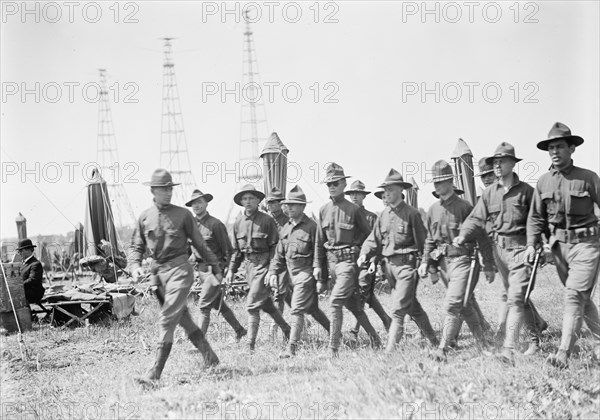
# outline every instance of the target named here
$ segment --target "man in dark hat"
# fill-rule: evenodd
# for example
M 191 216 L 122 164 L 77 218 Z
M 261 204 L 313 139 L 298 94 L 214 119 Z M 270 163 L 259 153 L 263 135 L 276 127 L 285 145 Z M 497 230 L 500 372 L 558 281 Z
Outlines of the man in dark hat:
M 247 297 L 246 304 L 249 316 L 248 321 L 248 346 L 250 351 L 254 351 L 259 328 L 261 309 L 268 313 L 282 330 L 285 338 L 289 340 L 290 327 L 274 304 L 270 296 L 270 291 L 264 282 L 269 266 L 270 261 L 274 254 L 279 238 L 277 226 L 273 218 L 259 210 L 259 204 L 266 196 L 253 186 L 249 184 L 242 187 L 240 191 L 234 196 L 234 202 L 244 208 L 235 221 L 233 226 L 234 250 L 229 266 L 229 270 L 226 277 L 227 283 L 232 281 L 243 260 L 246 260 L 245 269 L 245 277 L 250 289 Z
M 461 316 L 466 321 L 478 345 L 483 347 L 484 341 L 482 322 L 477 313 L 473 308 L 471 292 L 476 286 L 477 278 L 473 279 L 470 289 L 467 289 L 471 267 L 471 259 L 477 257 L 474 251 L 474 243 L 470 242 L 458 247 L 452 245 L 452 241 L 458 234 L 461 226 L 472 210 L 471 204 L 456 195 L 453 183 L 454 175 L 451 167 L 446 161 L 440 160 L 435 163 L 432 169 L 435 192 L 439 195 L 440 200 L 432 205 L 428 211 L 425 224 L 428 232 L 424 250 L 424 258 L 418 270 L 420 277 L 426 277 L 428 273 L 428 267 L 432 265 L 439 265 L 447 280 L 447 289 L 444 301 L 445 318 L 441 341 L 438 349 L 433 356 L 435 360 L 441 361 L 446 360 L 446 354 L 456 335 L 461 322 Z M 490 240 L 484 230 L 480 229 L 476 237 L 483 258 L 484 270 L 488 282 L 494 281 L 494 266 Z M 467 293 L 469 296 L 466 307 L 463 304 Z
M 391 319 L 373 292 L 373 288 L 375 280 L 375 275 L 376 257 L 373 257 L 369 264 L 373 264 L 373 269 L 370 270 L 366 267 L 359 266 L 360 271 L 359 273 L 358 286 L 362 304 L 369 301 L 369 305 L 380 318 L 386 331 L 388 331 L 391 324 Z M 372 192 L 366 190 L 365 184 L 361 180 L 356 180 L 351 184 L 350 189 L 345 191 L 345 195 L 348 195 L 353 203 L 357 205 L 365 216 L 371 231 L 378 216 L 365 208 L 363 204 L 365 197 Z M 355 326 L 350 332 L 357 335 L 360 329 L 360 323 L 357 322 Z
M 238 341 L 248 332 L 241 326 L 235 315 L 223 299 L 221 283 L 211 273 L 208 265 L 197 250 L 193 248 L 193 259 L 196 263 L 195 267 L 202 282 L 201 292 L 199 297 L 200 317 L 200 330 L 206 335 L 210 322 L 211 309 L 217 310 L 234 330 Z M 195 215 L 194 219 L 207 246 L 216 256 L 222 271 L 228 266 L 233 249 L 225 226 L 222 222 L 207 211 L 208 204 L 214 197 L 195 188 L 189 201 L 185 203 L 186 207 L 191 207 Z
M 26 300 L 30 303 L 39 303 L 41 300 L 45 292 L 42 282 L 43 278 L 43 268 L 42 264 L 34 255 L 34 248 L 36 247 L 31 240 L 27 238 L 19 241 L 16 251 L 21 257 L 23 262 L 23 268 L 21 272 L 24 288 Z
M 152 259 L 150 270 L 153 281 L 157 287 L 157 296 L 161 305 L 159 321 L 159 336 L 156 362 L 144 377 L 135 378 L 141 384 L 150 384 L 159 379 L 172 348 L 174 333 L 177 323 L 183 327 L 190 340 L 202 355 L 206 366 L 213 366 L 219 363 L 219 359 L 212 349 L 201 329 L 193 322 L 187 307 L 187 297 L 194 280 L 193 269 L 188 261 L 187 240 L 191 241 L 192 245 L 199 253 L 206 264 L 211 266 L 212 270 L 218 281 L 222 281 L 222 273 L 219 260 L 206 244 L 190 212 L 183 208 L 171 204 L 173 186 L 179 185 L 173 181 L 170 173 L 164 169 L 156 169 L 153 174 L 150 182 L 143 183 L 150 186 L 153 197 L 153 206 L 142 212 L 137 222 L 132 238 L 128 260 L 130 271 L 136 279 L 140 279 L 144 273 L 141 264 L 144 253 L 148 250 Z
M 514 146 L 504 141 L 496 149 L 493 156 L 487 158 L 486 163 L 493 166 L 497 182 L 486 189 L 482 194 L 474 209 L 461 228 L 459 236 L 455 237 L 453 242 L 454 246 L 461 246 L 466 241 L 470 241 L 483 229 L 487 231 L 491 228 L 495 249 L 495 261 L 499 271 L 508 273 L 507 296 L 508 313 L 506 319 L 506 331 L 501 359 L 512 365 L 521 327 L 523 321 L 529 337 L 529 347 L 525 354 L 528 356 L 536 354 L 539 350 L 539 330 L 536 325 L 533 311 L 525 298 L 531 272 L 531 267 L 524 258 L 526 243 L 526 223 L 534 189 L 528 184 L 519 180 L 518 175 L 513 171 L 515 166 L 521 159 L 516 157 Z
M 313 265 L 314 269 L 313 273 L 318 282 L 317 289 L 319 293 L 326 289 L 327 278 L 323 275 L 322 269 L 326 266 L 331 276 L 333 284 L 330 297 L 331 318 L 330 348 L 332 357 L 337 357 L 342 337 L 343 306 L 347 307 L 355 316 L 358 321 L 368 334 L 374 347 L 380 347 L 381 343 L 379 336 L 371 324 L 360 302 L 360 298 L 357 292 L 358 278 L 358 267 L 356 263 L 360 251 L 359 247 L 370 233 L 368 222 L 359 207 L 345 199 L 344 192 L 346 185 L 346 177 L 342 167 L 335 163 L 331 163 L 327 168 L 323 183 L 327 185 L 331 201 L 320 208 L 319 215 L 319 225 L 317 229 L 317 240 Z
M 288 223 L 289 218 L 283 210 L 282 203 L 285 199 L 284 195 L 279 188 L 275 187 L 274 186 L 266 197 L 266 201 L 269 212 L 277 224 L 279 237 L 281 237 L 282 229 Z M 286 269 L 279 274 L 277 280 L 270 284 L 275 304 L 279 311 L 283 316 L 286 301 L 291 307 L 290 277 Z M 274 337 L 277 329 L 277 324 L 273 323 L 271 326 L 271 336 Z
M 406 204 L 403 199 L 403 190 L 413 187 L 410 183 L 404 182 L 400 173 L 392 168 L 389 172 L 384 181 L 379 187 L 384 188 L 388 204 L 376 221 L 372 232 L 362 246 L 361 253 L 357 263 L 360 265 L 372 257 L 380 255 L 384 258 L 387 278 L 392 288 L 393 316 L 385 352 L 392 352 L 404 334 L 404 317 L 409 314 L 417 324 L 425 337 L 430 341 L 433 346 L 437 346 L 438 342 L 428 317 L 416 297 L 418 278 L 417 272 L 418 262 L 422 255 L 426 233 L 419 211 L 415 208 Z
M 304 314 L 311 314 L 329 333 L 330 323 L 328 319 L 318 306 L 318 296 L 316 292 L 316 281 L 313 275 L 314 250 L 316 237 L 317 223 L 303 213 L 307 203 L 305 194 L 299 186 L 295 186 L 288 194 L 288 199 L 282 202 L 287 206 L 290 220 L 283 228 L 274 258 L 271 260 L 268 277 L 271 283 L 277 281 L 279 273 L 289 271 L 292 278 L 292 286 L 291 307 L 292 323 L 288 351 L 282 354 L 282 359 L 295 355 L 302 330 L 304 326 Z
M 596 341 L 595 356 L 600 360 L 600 322 L 597 308 L 592 299 L 593 289 L 598 280 L 600 261 L 600 234 L 597 217 L 594 212 L 594 203 L 600 207 L 600 179 L 597 173 L 573 165 L 572 154 L 585 141 L 581 137 L 573 135 L 568 127 L 561 123 L 556 123 L 551 129 L 547 139 L 537 144 L 538 149 L 549 152 L 552 165 L 549 172 L 540 177 L 535 188 L 527 225 L 527 247 L 526 256 L 531 262 L 535 253 L 535 247 L 541 245 L 542 234 L 549 228 L 551 236 L 549 243 L 560 279 L 565 287 L 563 323 L 561 341 L 557 353 L 548 357 L 548 362 L 559 367 L 566 367 L 569 354 L 572 350 L 584 319 Z

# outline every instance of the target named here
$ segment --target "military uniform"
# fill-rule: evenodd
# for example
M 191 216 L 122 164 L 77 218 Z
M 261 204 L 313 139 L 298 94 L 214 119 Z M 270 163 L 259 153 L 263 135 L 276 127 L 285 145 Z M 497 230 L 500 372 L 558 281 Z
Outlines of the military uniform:
M 333 356 L 337 354 L 342 338 L 341 330 L 343 318 L 342 306 L 346 306 L 355 316 L 358 321 L 369 335 L 374 346 L 379 347 L 380 339 L 363 310 L 357 290 L 358 282 L 358 269 L 356 262 L 360 248 L 359 247 L 370 232 L 368 224 L 359 207 L 346 200 L 343 193 L 335 197 L 331 197 L 330 202 L 320 208 L 319 217 L 319 225 L 317 229 L 317 240 L 315 250 L 314 268 L 321 268 L 326 265 L 331 276 L 333 285 L 330 296 L 330 304 L 332 309 L 331 320 L 330 347 Z M 336 182 L 346 178 L 342 167 L 332 162 L 328 167 L 324 183 Z
M 470 241 L 481 229 L 485 229 L 491 223 L 492 237 L 495 243 L 495 257 L 496 265 L 501 272 L 508 272 L 507 302 L 508 310 L 506 325 L 506 334 L 504 342 L 504 349 L 514 350 L 519 336 L 520 325 L 523 319 L 532 344 L 530 355 L 537 349 L 539 331 L 536 325 L 533 312 L 525 300 L 525 296 L 530 278 L 531 266 L 525 261 L 524 254 L 526 247 L 526 221 L 534 189 L 526 183 L 520 181 L 517 174 L 513 173 L 513 181 L 506 191 L 504 186 L 497 181 L 485 190 L 468 218 L 461 227 L 460 236 Z M 509 143 L 502 143 L 496 150 L 494 155 L 486 160 L 490 165 L 494 158 L 506 157 L 519 161 L 515 156 L 514 149 Z
M 297 345 L 304 325 L 304 314 L 311 314 L 329 333 L 330 323 L 326 316 L 318 307 L 318 296 L 316 292 L 316 281 L 313 275 L 314 250 L 316 237 L 317 223 L 304 214 L 298 222 L 290 221 L 284 226 L 274 257 L 271 261 L 268 276 L 277 275 L 285 271 L 290 273 L 292 286 L 291 305 L 292 327 L 289 344 L 289 351 L 291 355 L 295 354 Z M 300 187 L 296 186 L 290 192 L 288 198 L 284 203 L 305 204 L 306 198 Z
M 223 299 L 222 285 L 208 272 L 208 265 L 197 250 L 193 249 L 198 274 L 202 282 L 198 305 L 200 309 L 200 327 L 205 335 L 210 323 L 210 315 L 211 309 L 217 310 L 234 330 L 238 340 L 248 332 L 240 324 L 235 315 Z M 227 268 L 233 249 L 225 225 L 218 219 L 206 212 L 200 217 L 194 217 L 200 232 L 207 246 L 216 256 L 221 269 Z M 214 198 L 211 194 L 204 194 L 199 190 L 194 190 L 190 200 L 186 203 L 186 207 L 191 207 L 193 202 L 201 198 L 209 202 Z
M 472 210 L 471 204 L 460 198 L 454 192 L 446 199 L 441 199 L 430 207 L 426 217 L 427 238 L 424 249 L 424 262 L 427 267 L 438 265 L 443 272 L 447 280 L 447 289 L 444 301 L 445 321 L 439 348 L 444 353 L 456 336 L 460 325 L 462 316 L 471 330 L 472 334 L 480 344 L 483 340 L 483 332 L 480 318 L 473 308 L 472 296 L 468 299 L 467 306 L 463 307 L 464 298 L 466 293 L 470 294 L 475 287 L 478 279 L 478 274 L 473 280 L 469 291 L 467 287 L 472 258 L 476 257 L 474 253 L 475 243 L 468 243 L 461 247 L 452 246 L 452 241 L 457 237 L 462 224 Z M 482 228 L 475 235 L 483 258 L 485 271 L 493 271 L 493 258 L 490 241 Z M 446 161 L 439 161 L 434 164 L 433 171 L 434 175 L 433 182 L 439 182 L 453 179 L 452 169 Z
M 392 288 L 392 319 L 386 351 L 391 351 L 403 336 L 405 315 L 409 314 L 432 344 L 437 345 L 437 338 L 426 313 L 421 306 L 416 296 L 418 284 L 418 276 L 417 272 L 418 262 L 423 251 L 426 233 L 419 211 L 403 201 L 393 209 L 389 203 L 375 222 L 372 232 L 362 246 L 361 255 L 367 258 L 375 256 L 382 256 L 385 263 L 384 268 L 389 283 Z M 400 184 L 405 190 L 413 186 L 409 183 L 403 182 L 402 176 L 392 168 L 381 187 L 393 184 Z
M 558 171 L 553 165 L 549 172 L 541 176 L 535 188 L 527 226 L 527 246 L 534 246 L 540 243 L 542 233 L 549 227 L 551 236 L 549 242 L 560 279 L 565 287 L 563 320 L 561 341 L 557 355 L 549 357 L 549 362 L 561 366 L 566 364 L 566 357 L 572 351 L 578 332 L 584 319 L 596 339 L 600 339 L 600 324 L 597 308 L 591 297 L 594 286 L 598 280 L 600 260 L 600 235 L 597 218 L 594 213 L 594 203 L 600 206 L 600 180 L 597 174 L 592 171 L 574 166 L 572 161 L 564 168 Z M 571 135 L 570 129 L 562 123 L 557 123 L 552 127 L 547 140 L 538 143 L 537 147 L 542 150 L 547 150 L 550 142 L 564 138 L 568 144 L 578 146 L 583 143 L 582 137 Z
M 161 306 L 159 321 L 159 343 L 156 362 L 145 378 L 137 378 L 142 382 L 159 379 L 172 347 L 174 331 L 178 323 L 184 328 L 190 340 L 200 351 L 207 365 L 216 365 L 220 361 L 206 340 L 203 333 L 193 321 L 187 307 L 187 298 L 193 282 L 193 269 L 188 261 L 187 246 L 188 238 L 207 264 L 211 265 L 214 274 L 221 275 L 221 270 L 216 256 L 206 245 L 190 212 L 183 208 L 171 204 L 161 205 L 155 202 L 153 206 L 142 212 L 137 222 L 131 241 L 128 263 L 131 270 L 135 272 L 140 268 L 144 252 L 148 250 L 152 259 L 151 272 L 158 288 L 157 293 Z M 166 170 L 159 169 L 154 172 L 151 181 L 144 184 L 154 187 L 174 187 L 171 176 Z
M 244 210 L 236 219 L 233 226 L 234 250 L 229 266 L 229 270 L 232 275 L 236 273 L 244 259 L 246 260 L 245 269 L 245 278 L 248 284 L 249 288 L 246 304 L 249 315 L 248 326 L 248 341 L 250 349 L 254 349 L 260 321 L 260 308 L 268 313 L 281 328 L 285 336 L 289 337 L 290 327 L 285 321 L 271 299 L 269 288 L 263 283 L 268 270 L 270 261 L 274 254 L 277 243 L 279 239 L 277 226 L 273 218 L 257 209 L 253 214 L 247 215 Z M 234 201 L 241 206 L 241 197 L 246 193 L 252 193 L 260 199 L 264 198 L 264 194 L 257 190 L 251 185 L 246 185 L 235 196 Z

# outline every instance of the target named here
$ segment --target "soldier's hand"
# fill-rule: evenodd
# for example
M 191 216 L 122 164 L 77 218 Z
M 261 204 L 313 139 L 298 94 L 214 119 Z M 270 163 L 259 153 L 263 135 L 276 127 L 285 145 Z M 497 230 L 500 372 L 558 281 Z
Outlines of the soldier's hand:
M 428 274 L 427 269 L 427 265 L 426 263 L 422 263 L 418 268 L 418 273 L 421 278 L 426 278 Z
M 138 283 L 144 278 L 145 274 L 145 270 L 141 267 L 136 267 L 131 274 L 135 283 Z
M 491 284 L 494 281 L 495 277 L 495 272 L 493 271 L 484 271 L 485 276 L 487 281 Z
M 278 275 L 266 275 L 265 278 L 264 282 L 265 286 L 273 288 L 275 290 L 277 286 Z
M 220 282 L 218 283 L 222 283 L 223 279 L 223 275 L 222 272 L 216 272 L 218 273 L 214 274 L 215 278 Z
M 320 294 L 326 291 L 327 290 L 327 286 L 326 282 L 322 281 L 318 281 L 316 287 L 317 294 Z
M 232 283 L 233 279 L 234 276 L 232 270 L 228 271 L 225 277 L 225 283 L 230 284 Z
M 534 262 L 536 251 L 534 247 L 532 246 L 528 246 L 525 251 L 525 261 L 531 264 Z
M 313 275 L 317 281 L 321 280 L 322 272 L 321 268 L 314 268 L 313 271 Z
M 371 262 L 371 264 L 370 264 L 367 272 L 370 274 L 376 273 L 375 272 L 376 270 L 376 266 L 375 262 Z
M 365 264 L 367 257 L 365 254 L 363 254 L 359 256 L 356 263 L 358 267 L 362 267 Z
M 456 247 L 460 247 L 464 244 L 465 240 L 465 238 L 464 237 L 459 235 L 453 239 L 452 245 Z

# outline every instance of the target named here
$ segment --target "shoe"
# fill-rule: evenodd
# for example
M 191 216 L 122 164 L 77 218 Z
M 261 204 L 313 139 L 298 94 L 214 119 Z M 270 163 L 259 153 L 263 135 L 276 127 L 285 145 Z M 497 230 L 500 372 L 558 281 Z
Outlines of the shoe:
M 540 323 L 539 328 L 540 333 L 548 329 L 548 324 L 545 320 Z
M 431 355 L 431 357 L 434 361 L 439 362 L 445 362 L 447 361 L 447 357 L 445 349 L 441 348 L 437 348 Z
M 349 332 L 356 338 L 358 337 L 359 330 L 355 329 L 351 329 Z
M 502 363 L 512 366 L 516 366 L 515 365 L 514 353 L 512 349 L 504 348 L 503 348 L 499 354 L 498 353 L 497 357 Z
M 244 328 L 243 328 L 237 332 L 236 337 L 236 342 L 238 342 L 239 343 L 243 337 L 247 335 L 248 331 Z
M 336 359 L 339 358 L 339 353 L 338 349 L 330 349 L 330 356 L 332 359 Z
M 540 352 L 541 350 L 540 346 L 538 342 L 531 342 L 528 348 L 524 353 L 525 356 L 532 356 Z
M 566 351 L 562 350 L 558 350 L 556 354 L 550 355 L 546 360 L 546 362 L 552 365 L 557 368 L 564 369 L 568 367 L 567 359 L 567 355 Z
M 287 350 L 279 355 L 279 358 L 282 359 L 287 359 L 295 356 L 296 354 L 297 346 L 294 344 L 290 344 Z

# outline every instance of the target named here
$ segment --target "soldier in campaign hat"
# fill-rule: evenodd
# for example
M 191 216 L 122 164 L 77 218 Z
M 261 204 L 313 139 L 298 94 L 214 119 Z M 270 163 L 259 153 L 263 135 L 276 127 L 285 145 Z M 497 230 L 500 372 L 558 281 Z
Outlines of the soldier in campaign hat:
M 234 202 L 245 208 L 235 220 L 233 228 L 234 250 L 226 277 L 226 281 L 231 282 L 241 264 L 245 259 L 245 278 L 249 287 L 249 291 L 246 301 L 246 305 L 248 313 L 248 347 L 250 351 L 254 351 L 259 328 L 261 309 L 270 315 L 282 330 L 285 338 L 289 339 L 290 327 L 272 301 L 269 288 L 265 284 L 265 280 L 271 259 L 274 254 L 279 238 L 278 230 L 275 220 L 270 216 L 259 210 L 259 204 L 266 196 L 250 184 L 246 184 L 234 197 Z
M 166 169 L 156 169 L 152 175 L 151 181 L 143 184 L 150 186 L 153 197 L 153 206 L 142 212 L 138 220 L 131 241 L 128 263 L 130 270 L 138 281 L 144 274 L 141 264 L 145 252 L 149 251 L 152 261 L 150 269 L 153 281 L 157 288 L 157 296 L 161 305 L 159 320 L 159 336 L 157 354 L 155 363 L 145 376 L 135 378 L 141 384 L 150 384 L 159 379 L 172 348 L 175 327 L 179 324 L 183 327 L 190 340 L 203 356 L 205 365 L 212 366 L 218 364 L 219 360 L 201 330 L 193 321 L 187 307 L 187 298 L 193 282 L 193 269 L 188 261 L 187 244 L 189 240 L 206 263 L 212 267 L 212 271 L 218 281 L 222 281 L 222 272 L 217 258 L 205 242 L 190 212 L 183 208 L 171 204 L 173 186 L 180 185 L 173 182 L 171 174 Z
M 362 303 L 368 302 L 369 305 L 380 318 L 386 331 L 388 331 L 391 324 L 391 319 L 374 293 L 375 269 L 378 260 L 374 257 L 369 264 L 373 266 L 369 268 L 359 266 L 360 270 L 358 284 Z M 345 195 L 348 195 L 353 203 L 359 207 L 365 216 L 371 230 L 374 226 L 377 215 L 364 207 L 364 200 L 371 192 L 366 190 L 365 184 L 361 180 L 356 180 L 351 184 L 349 189 L 345 191 Z M 351 333 L 358 335 L 360 328 L 360 324 L 357 322 Z
M 313 275 L 313 265 L 317 226 L 316 222 L 308 217 L 304 212 L 307 202 L 306 197 L 303 191 L 299 186 L 295 186 L 290 191 L 287 198 L 283 203 L 287 206 L 290 218 L 289 222 L 283 227 L 275 255 L 271 261 L 268 276 L 271 283 L 276 282 L 280 273 L 289 271 L 292 285 L 291 306 L 292 323 L 288 351 L 282 354 L 282 358 L 293 357 L 296 353 L 302 330 L 304 326 L 304 314 L 311 314 L 329 333 L 330 329 L 330 321 L 318 306 L 318 296 L 316 290 L 316 281 Z
M 549 229 L 551 235 L 549 243 L 560 279 L 565 287 L 562 335 L 558 351 L 547 359 L 549 363 L 559 367 L 566 367 L 568 357 L 572 351 L 583 320 L 596 340 L 595 356 L 600 360 L 600 322 L 597 308 L 592 298 L 593 289 L 597 282 L 600 265 L 600 235 L 597 217 L 594 213 L 594 204 L 600 206 L 600 179 L 597 173 L 574 165 L 572 155 L 584 141 L 582 137 L 572 134 L 570 128 L 558 121 L 552 127 L 547 138 L 537 144 L 538 149 L 548 152 L 552 163 L 551 170 L 540 177 L 534 190 L 532 203 L 527 224 L 527 246 L 526 257 L 531 261 L 541 242 L 542 233 Z
M 217 310 L 234 330 L 238 341 L 248 332 L 241 326 L 234 313 L 224 301 L 221 282 L 216 279 L 209 270 L 209 267 L 197 250 L 193 249 L 191 260 L 195 262 L 195 267 L 202 284 L 198 305 L 200 309 L 200 327 L 203 333 L 206 334 L 210 323 L 211 308 Z M 220 220 L 213 216 L 207 211 L 208 203 L 213 200 L 212 194 L 204 193 L 200 189 L 195 189 L 190 198 L 185 204 L 186 207 L 191 207 L 194 214 L 195 221 L 207 245 L 217 257 L 221 269 L 223 270 L 228 266 L 233 250 L 225 225 Z
M 404 182 L 400 173 L 392 168 L 389 172 L 384 181 L 379 187 L 384 188 L 388 204 L 376 221 L 372 231 L 362 247 L 358 262 L 359 266 L 373 256 L 379 256 L 384 257 L 386 276 L 392 288 L 393 314 L 392 322 L 390 327 L 386 351 L 391 353 L 404 334 L 404 315 L 410 315 L 419 327 L 422 333 L 435 347 L 439 343 L 426 313 L 421 306 L 416 296 L 418 282 L 417 267 L 422 254 L 426 236 L 426 231 L 419 211 L 415 208 L 406 204 L 402 198 L 404 189 L 408 189 L 412 187 L 411 183 Z
M 472 258 L 477 258 L 474 248 L 474 243 L 470 242 L 459 247 L 451 245 L 453 240 L 458 235 L 460 227 L 473 208 L 468 202 L 458 197 L 454 191 L 454 175 L 451 167 L 446 161 L 440 160 L 435 163 L 432 168 L 434 188 L 441 199 L 432 205 L 428 211 L 426 218 L 427 237 L 424 250 L 423 261 L 418 271 L 421 277 L 426 277 L 428 273 L 428 267 L 432 265 L 439 265 L 447 281 L 447 289 L 444 301 L 444 309 L 445 315 L 443 331 L 438 350 L 433 355 L 435 360 L 442 361 L 446 359 L 446 354 L 457 334 L 461 321 L 461 316 L 466 321 L 478 345 L 482 346 L 485 344 L 481 319 L 473 307 L 471 292 L 476 285 L 476 279 L 468 290 L 468 282 Z M 489 282 L 493 281 L 495 268 L 489 238 L 482 229 L 476 237 L 483 258 L 485 275 Z M 465 296 L 467 303 L 464 307 Z
M 345 199 L 344 194 L 347 178 L 342 167 L 335 163 L 331 163 L 326 170 L 326 175 L 323 183 L 327 185 L 331 201 L 320 208 L 319 215 L 319 224 L 317 228 L 317 240 L 315 249 L 314 270 L 314 275 L 318 282 L 317 289 L 319 293 L 326 289 L 327 278 L 322 269 L 327 268 L 331 276 L 333 284 L 330 297 L 331 315 L 330 352 L 332 357 L 337 357 L 342 335 L 341 330 L 343 318 L 343 306 L 347 307 L 353 314 L 368 334 L 374 347 L 380 347 L 381 343 L 379 336 L 371 324 L 361 305 L 359 296 L 356 289 L 358 281 L 358 267 L 356 263 L 360 249 L 359 247 L 370 233 L 368 222 L 359 207 Z

